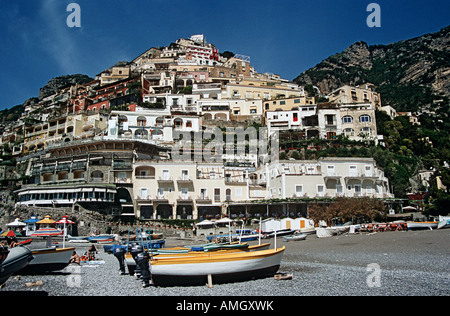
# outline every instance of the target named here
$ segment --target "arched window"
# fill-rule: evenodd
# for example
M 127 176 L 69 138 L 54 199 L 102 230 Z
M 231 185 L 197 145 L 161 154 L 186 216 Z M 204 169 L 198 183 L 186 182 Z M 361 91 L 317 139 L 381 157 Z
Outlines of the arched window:
M 363 116 L 362 114 L 359 118 L 359 122 L 363 123 L 364 122 L 371 122 L 371 117 L 369 115 L 365 114 Z
M 146 123 L 147 119 L 143 116 L 139 116 L 137 119 L 137 126 L 146 126 Z
M 342 123 L 352 123 L 353 121 L 353 117 L 349 115 L 347 115 L 342 118 Z
M 347 136 L 354 136 L 354 130 L 351 128 L 345 128 L 343 131 L 344 135 Z
M 372 129 L 369 127 L 363 127 L 362 129 L 361 127 L 360 133 L 366 135 L 370 135 L 368 136 L 372 135 Z

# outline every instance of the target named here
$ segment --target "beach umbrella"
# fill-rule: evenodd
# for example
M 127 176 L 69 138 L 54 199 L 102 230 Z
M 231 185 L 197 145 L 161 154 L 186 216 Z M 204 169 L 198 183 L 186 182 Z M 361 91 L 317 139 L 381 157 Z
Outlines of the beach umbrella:
M 56 224 L 75 224 L 75 222 L 68 219 L 68 218 L 66 215 L 62 217 L 63 218 L 57 221 L 56 220 Z
M 46 236 L 58 236 L 62 234 L 62 231 L 58 229 L 54 228 L 41 228 L 32 233 L 31 236 L 37 236 L 41 237 Z
M 31 236 L 42 237 L 48 237 L 47 242 L 47 247 L 51 247 L 52 243 L 52 236 L 58 236 L 62 234 L 62 231 L 58 229 L 54 228 L 41 228 L 32 233 Z
M 12 222 L 7 224 L 6 226 L 11 227 L 23 227 L 27 225 L 23 222 L 20 222 L 18 218 L 17 218 Z
M 202 226 L 213 225 L 215 224 L 211 221 L 207 220 L 203 220 L 203 221 L 196 224 L 196 226 Z
M 48 215 L 44 217 L 45 218 L 35 223 L 41 225 L 46 225 L 48 225 L 46 226 L 53 225 L 57 222 L 53 220 L 52 220 L 50 215 Z
M 9 231 L 4 232 L 0 235 L 3 237 L 15 237 L 16 235 L 14 231 L 11 230 Z

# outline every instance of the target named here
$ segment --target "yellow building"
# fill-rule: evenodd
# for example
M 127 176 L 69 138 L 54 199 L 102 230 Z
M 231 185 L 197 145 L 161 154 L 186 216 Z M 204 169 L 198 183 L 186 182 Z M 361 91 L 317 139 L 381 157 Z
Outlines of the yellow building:
M 335 90 L 328 95 L 329 102 L 339 104 L 367 103 L 371 103 L 373 107 L 378 109 L 381 105 L 381 101 L 380 94 L 374 91 L 373 90 L 373 85 L 369 84 L 364 84 L 366 85 L 354 87 L 347 85 L 345 85 Z

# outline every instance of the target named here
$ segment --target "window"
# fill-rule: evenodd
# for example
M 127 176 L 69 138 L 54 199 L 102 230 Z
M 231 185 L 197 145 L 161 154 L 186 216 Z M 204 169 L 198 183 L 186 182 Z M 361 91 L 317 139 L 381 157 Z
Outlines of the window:
M 207 189 L 205 188 L 201 188 L 200 191 L 200 199 L 204 200 L 207 199 Z
M 335 115 L 325 115 L 326 125 L 335 125 Z
M 372 129 L 369 127 L 363 127 L 360 131 L 362 134 L 369 135 L 369 136 L 372 135 Z
M 342 118 L 342 123 L 352 123 L 353 121 L 353 117 L 349 115 L 347 115 Z
M 148 188 L 140 188 L 139 191 L 139 197 L 142 199 L 146 199 L 148 196 Z
M 163 176 L 162 175 L 162 180 L 169 180 L 169 170 L 163 170 L 162 174 Z
M 216 202 L 220 202 L 220 188 L 215 188 L 214 191 L 214 201 Z
M 293 121 L 296 122 L 298 121 L 298 113 L 293 113 Z
M 181 175 L 181 180 L 189 180 L 188 171 L 189 170 L 182 170 Z
M 355 190 L 355 194 L 358 196 L 362 195 L 361 194 L 361 187 L 360 185 L 356 185 L 354 186 Z
M 286 103 L 286 101 L 282 100 L 284 101 L 280 101 L 280 105 L 285 105 Z
M 351 128 L 345 128 L 343 131 L 345 136 L 354 136 L 354 130 Z
M 187 129 L 188 128 L 192 128 L 192 121 L 187 121 L 186 124 Z
M 317 185 L 317 195 L 319 196 L 323 196 L 324 194 L 324 186 L 322 185 Z
M 296 185 L 295 188 L 295 196 L 297 197 L 301 197 L 303 193 L 303 186 L 301 185 Z
M 241 198 L 243 193 L 242 188 L 236 188 L 235 190 L 235 194 L 236 198 Z
M 363 123 L 364 122 L 371 122 L 371 118 L 370 116 L 365 114 L 366 115 L 361 115 L 359 118 L 359 122 Z
M 296 104 L 300 103 L 300 99 L 294 99 L 294 104 Z

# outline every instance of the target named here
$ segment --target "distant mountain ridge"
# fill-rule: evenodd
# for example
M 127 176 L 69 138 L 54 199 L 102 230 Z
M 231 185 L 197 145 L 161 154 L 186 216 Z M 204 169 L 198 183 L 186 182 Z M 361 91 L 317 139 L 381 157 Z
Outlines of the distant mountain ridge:
M 295 83 L 303 85 L 311 84 L 319 87 L 322 93 L 327 94 L 343 85 L 348 84 L 353 86 L 365 83 L 372 83 L 376 85 L 378 90 L 382 95 L 382 102 L 393 106 L 398 110 L 417 111 L 421 106 L 429 105 L 444 97 L 447 102 L 450 95 L 450 25 L 439 31 L 407 40 L 385 45 L 369 45 L 362 41 L 354 43 L 342 52 L 329 57 L 310 69 L 304 72 L 294 79 Z

